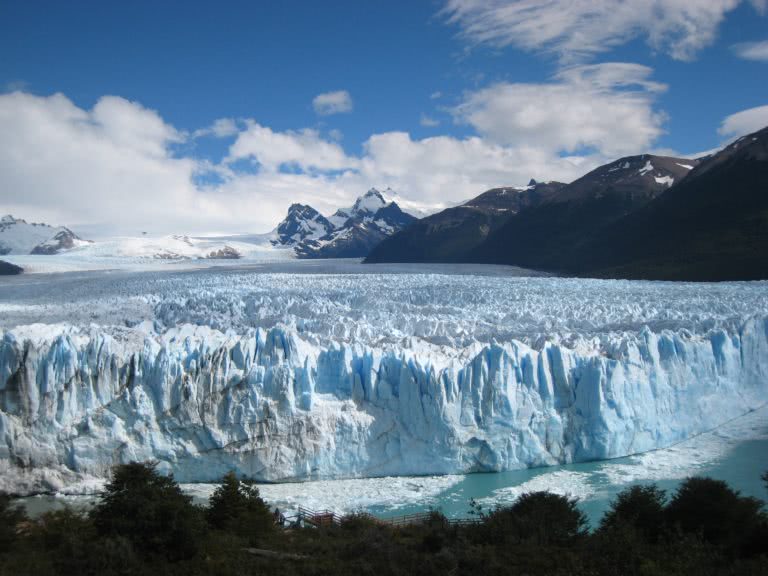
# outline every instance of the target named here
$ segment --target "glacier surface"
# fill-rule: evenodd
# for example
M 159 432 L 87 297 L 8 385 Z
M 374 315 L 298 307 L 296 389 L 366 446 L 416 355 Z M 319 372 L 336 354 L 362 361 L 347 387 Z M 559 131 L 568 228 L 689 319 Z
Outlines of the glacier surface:
M 493 471 L 617 457 L 669 446 L 764 404 L 768 396 L 768 311 L 765 283 L 683 284 L 500 276 L 396 273 L 369 266 L 323 272 L 322 268 L 297 265 L 296 269 L 121 275 L 95 274 L 0 285 L 0 474 L 4 488 L 15 492 L 96 490 L 115 462 L 152 459 L 182 482 L 211 482 L 230 470 L 261 480 L 277 481 Z

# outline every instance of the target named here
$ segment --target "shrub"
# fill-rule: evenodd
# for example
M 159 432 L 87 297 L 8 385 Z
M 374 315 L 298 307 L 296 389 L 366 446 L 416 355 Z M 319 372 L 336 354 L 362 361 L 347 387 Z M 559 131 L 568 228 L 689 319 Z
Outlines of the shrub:
M 660 489 L 655 484 L 643 486 L 633 486 L 620 492 L 610 504 L 610 508 L 601 519 L 600 530 L 605 531 L 615 530 L 626 527 L 631 527 L 646 542 L 657 542 L 663 529 L 665 518 L 664 507 L 666 498 L 665 491 Z
M 741 496 L 739 492 L 730 488 L 725 482 L 704 477 L 693 477 L 685 480 L 676 492 L 666 509 L 668 523 L 684 532 L 697 534 L 707 543 L 724 546 L 731 553 L 741 553 L 754 548 L 753 535 L 765 533 L 766 519 L 762 502 L 755 498 Z
M 222 480 L 221 484 L 210 497 L 206 515 L 207 522 L 213 528 L 233 533 L 247 539 L 249 543 L 255 543 L 261 537 L 274 531 L 274 519 L 268 506 L 260 496 L 258 489 L 250 482 L 239 480 L 234 473 L 230 472 Z
M 577 508 L 577 500 L 547 492 L 524 493 L 511 507 L 498 509 L 488 514 L 485 520 L 485 526 L 488 530 L 491 541 L 499 542 L 536 544 L 542 546 L 568 544 L 587 533 L 587 517 Z
M 101 536 L 120 536 L 131 542 L 137 552 L 147 555 L 158 554 L 170 560 L 178 560 L 192 556 L 196 553 L 197 541 L 201 527 L 200 512 L 191 502 L 191 497 L 184 495 L 172 476 L 165 476 L 156 472 L 156 463 L 133 463 L 116 466 L 100 503 L 95 506 L 91 514 L 95 526 Z

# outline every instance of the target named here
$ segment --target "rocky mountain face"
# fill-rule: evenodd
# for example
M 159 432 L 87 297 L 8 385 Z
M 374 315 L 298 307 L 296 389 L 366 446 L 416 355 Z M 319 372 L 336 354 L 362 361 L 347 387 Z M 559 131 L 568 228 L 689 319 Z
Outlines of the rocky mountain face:
M 469 254 L 468 261 L 509 264 L 542 270 L 561 271 L 568 269 L 572 260 L 595 234 L 664 194 L 677 182 L 683 181 L 697 162 L 685 159 L 647 155 L 640 155 L 621 159 L 596 169 L 568 185 L 538 204 L 520 212 L 507 221 Z
M 523 210 L 540 204 L 555 196 L 566 185 L 558 182 L 538 183 L 532 179 L 526 188 L 497 188 L 489 190 L 461 205 L 452 207 L 422 219 L 400 232 L 389 237 L 373 249 L 365 261 L 370 263 L 381 262 L 465 262 L 468 255 L 511 217 Z
M 29 223 L 22 219 L 15 218 L 11 215 L 7 215 L 0 218 L 0 255 L 9 254 L 13 255 L 24 254 L 56 254 L 61 251 L 73 248 L 77 246 L 88 244 L 90 241 L 83 240 L 66 227 L 54 227 L 44 223 Z
M 0 260 L 0 276 L 7 275 L 17 275 L 23 273 L 23 268 L 8 262 Z
M 306 240 L 320 238 L 331 232 L 335 228 L 328 220 L 312 207 L 304 204 L 294 203 L 289 208 L 287 216 L 278 226 L 276 230 L 276 237 L 272 244 L 291 245 L 297 245 Z
M 697 162 L 685 159 L 647 155 L 623 158 L 598 168 L 570 184 L 555 182 L 539 183 L 533 180 L 524 188 L 499 188 L 490 190 L 462 205 L 448 209 L 423 219 L 406 230 L 390 237 L 373 250 L 365 262 L 472 262 L 509 264 L 546 270 L 562 270 L 573 252 L 598 231 L 650 202 L 684 179 Z
M 373 188 L 357 199 L 352 207 L 338 210 L 327 219 L 310 206 L 294 204 L 290 207 L 287 217 L 276 227 L 273 246 L 292 246 L 298 258 L 343 258 L 364 257 L 385 238 L 409 226 L 416 218 L 406 213 L 383 193 Z
M 681 280 L 744 280 L 768 278 L 768 127 L 741 138 L 717 153 L 702 160 L 685 179 L 641 209 L 626 216 L 592 237 L 578 254 L 574 254 L 567 270 L 574 273 L 595 276 Z

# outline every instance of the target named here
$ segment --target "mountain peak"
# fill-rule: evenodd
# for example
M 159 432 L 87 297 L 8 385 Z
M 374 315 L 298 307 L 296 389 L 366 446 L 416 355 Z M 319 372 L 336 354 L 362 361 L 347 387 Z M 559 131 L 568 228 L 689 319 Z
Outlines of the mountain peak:
M 371 188 L 362 196 L 357 199 L 354 204 L 351 211 L 353 216 L 357 216 L 367 214 L 373 214 L 381 208 L 389 204 L 380 191 L 375 188 Z
M 276 232 L 278 239 L 276 243 L 291 245 L 302 241 L 306 239 L 314 239 L 322 237 L 332 229 L 331 223 L 315 209 L 309 205 L 298 203 L 294 203 L 289 206 L 286 218 L 277 226 Z

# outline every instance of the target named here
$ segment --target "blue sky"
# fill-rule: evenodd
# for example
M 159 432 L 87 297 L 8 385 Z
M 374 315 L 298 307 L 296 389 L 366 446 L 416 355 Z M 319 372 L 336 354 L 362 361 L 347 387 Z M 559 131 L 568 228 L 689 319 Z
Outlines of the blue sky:
M 652 151 L 688 154 L 709 150 L 768 121 L 768 17 L 764 0 L 652 0 L 648 2 L 495 0 L 321 2 L 25 2 L 0 1 L 0 132 L 5 134 L 0 155 L 0 210 L 35 219 L 52 219 L 99 233 L 111 230 L 130 232 L 140 223 L 155 232 L 266 232 L 293 201 L 307 201 L 328 212 L 374 186 L 395 188 L 411 207 L 433 208 L 476 195 L 488 186 L 525 184 L 528 178 L 571 180 L 602 162 L 624 155 Z M 330 93 L 331 113 L 312 103 L 319 95 Z

